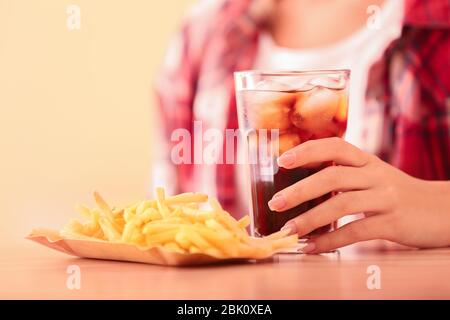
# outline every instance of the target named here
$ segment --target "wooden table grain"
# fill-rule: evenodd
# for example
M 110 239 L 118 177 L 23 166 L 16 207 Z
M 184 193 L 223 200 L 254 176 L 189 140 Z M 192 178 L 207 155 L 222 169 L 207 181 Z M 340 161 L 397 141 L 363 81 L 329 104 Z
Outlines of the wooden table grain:
M 414 250 L 379 241 L 373 241 L 350 246 L 333 253 L 318 255 L 280 254 L 270 260 L 259 263 L 229 264 L 200 267 L 187 267 L 181 268 L 157 266 L 133 263 L 74 258 L 24 240 L 1 247 L 0 268 L 0 299 L 7 299 L 450 299 L 450 249 Z M 68 268 L 74 265 L 80 268 L 80 289 L 71 289 L 67 288 Z M 366 283 L 374 270 L 379 270 L 380 288 L 370 289 Z

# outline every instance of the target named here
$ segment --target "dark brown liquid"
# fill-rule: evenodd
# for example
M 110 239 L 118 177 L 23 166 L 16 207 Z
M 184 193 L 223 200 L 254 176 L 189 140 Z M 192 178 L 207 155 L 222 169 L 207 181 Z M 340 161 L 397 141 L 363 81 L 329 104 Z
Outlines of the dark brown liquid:
M 345 94 L 335 115 L 330 118 L 323 104 L 319 106 L 324 110 L 324 116 L 317 115 L 307 118 L 307 113 L 301 114 L 302 103 L 307 100 L 310 93 L 294 92 L 279 92 L 277 96 L 271 100 L 270 92 L 246 92 L 242 99 L 245 104 L 249 104 L 248 111 L 248 120 L 250 127 L 256 129 L 253 136 L 249 136 L 249 154 L 259 162 L 250 165 L 250 171 L 253 213 L 254 232 L 256 236 L 265 236 L 278 231 L 290 220 L 331 198 L 332 193 L 327 194 L 320 197 L 303 203 L 291 209 L 281 212 L 274 212 L 269 209 L 268 203 L 276 193 L 319 171 L 332 163 L 323 164 L 312 169 L 300 168 L 290 169 L 279 168 L 271 174 L 264 167 L 259 160 L 259 147 L 258 138 L 260 129 L 270 129 L 279 128 L 280 132 L 278 155 L 300 143 L 310 140 L 336 136 L 342 137 L 346 129 L 346 118 L 347 100 Z M 302 237 L 308 238 L 328 232 L 333 228 L 334 224 L 330 224 L 321 227 Z M 272 167 L 276 160 L 276 156 L 272 157 Z M 333 91 L 337 94 L 343 94 L 339 91 Z
M 332 194 L 328 194 L 316 199 L 305 202 L 291 209 L 281 212 L 276 212 L 269 209 L 268 203 L 272 198 L 274 194 L 299 181 L 306 177 L 315 173 L 321 169 L 307 169 L 299 168 L 290 170 L 282 168 L 273 176 L 273 181 L 266 181 L 262 180 L 258 173 L 258 169 L 256 165 L 252 165 L 252 196 L 254 216 L 254 222 L 255 234 L 258 236 L 265 236 L 280 230 L 284 226 L 286 222 L 296 217 L 300 214 L 305 212 L 330 198 Z M 314 231 L 304 238 L 327 232 L 331 229 L 332 225 L 326 225 Z

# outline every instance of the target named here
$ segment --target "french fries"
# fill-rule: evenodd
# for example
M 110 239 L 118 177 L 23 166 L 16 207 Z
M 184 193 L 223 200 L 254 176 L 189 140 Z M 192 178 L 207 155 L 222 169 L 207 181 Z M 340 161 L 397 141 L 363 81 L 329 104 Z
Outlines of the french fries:
M 296 244 L 298 239 L 296 235 L 288 236 L 286 231 L 280 231 L 264 238 L 256 238 L 250 237 L 246 229 L 250 222 L 250 217 L 246 216 L 238 221 L 222 208 L 216 199 L 209 199 L 210 209 L 204 209 L 204 205 L 208 200 L 208 195 L 200 193 L 185 193 L 167 197 L 163 188 L 156 188 L 156 199 L 142 201 L 123 208 L 113 208 L 95 191 L 94 198 L 98 208 L 91 209 L 80 205 L 78 210 L 87 221 L 83 223 L 77 220 L 72 220 L 60 231 L 63 237 L 87 240 L 98 240 L 135 245 L 144 250 L 154 247 L 159 247 L 166 251 L 184 254 L 206 254 L 219 259 L 234 258 L 264 258 L 270 256 L 278 251 Z

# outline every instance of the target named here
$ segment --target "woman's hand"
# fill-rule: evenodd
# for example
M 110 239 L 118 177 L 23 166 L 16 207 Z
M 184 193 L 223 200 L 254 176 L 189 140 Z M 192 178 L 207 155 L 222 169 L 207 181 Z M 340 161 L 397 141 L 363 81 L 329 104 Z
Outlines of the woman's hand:
M 291 232 L 303 236 L 318 228 L 345 216 L 364 212 L 366 217 L 347 224 L 334 231 L 309 240 L 307 245 L 302 251 L 306 253 L 320 253 L 361 241 L 375 239 L 384 239 L 415 247 L 441 247 L 450 246 L 450 182 L 440 181 L 427 181 L 414 178 L 386 163 L 375 156 L 364 152 L 339 138 L 329 138 L 308 141 L 284 153 L 278 160 L 279 166 L 289 169 L 299 167 L 306 167 L 311 164 L 329 161 L 333 161 L 338 165 L 328 167 L 278 192 L 269 203 L 269 207 L 280 214 L 285 210 L 292 208 L 304 202 L 334 191 L 341 192 L 335 196 L 286 223 L 285 228 L 290 228 Z

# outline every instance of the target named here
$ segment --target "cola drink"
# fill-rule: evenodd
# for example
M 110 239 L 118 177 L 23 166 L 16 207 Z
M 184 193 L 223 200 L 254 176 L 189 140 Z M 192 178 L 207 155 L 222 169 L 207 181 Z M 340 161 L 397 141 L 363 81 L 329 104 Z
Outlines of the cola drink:
M 248 132 L 246 145 L 249 158 L 249 170 L 251 183 L 252 231 L 253 236 L 265 236 L 277 231 L 288 221 L 327 200 L 334 195 L 328 194 L 301 204 L 293 208 L 280 213 L 271 211 L 267 204 L 274 194 L 334 163 L 318 163 L 306 168 L 285 169 L 276 167 L 276 158 L 288 150 L 308 140 L 330 137 L 343 137 L 347 126 L 348 96 L 348 85 L 349 73 L 346 69 L 335 71 L 291 72 L 272 73 L 268 74 L 255 71 L 247 72 L 240 72 L 235 75 L 239 123 L 240 127 Z M 335 227 L 331 224 L 315 230 L 304 238 L 315 236 L 331 230 Z

